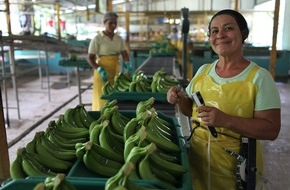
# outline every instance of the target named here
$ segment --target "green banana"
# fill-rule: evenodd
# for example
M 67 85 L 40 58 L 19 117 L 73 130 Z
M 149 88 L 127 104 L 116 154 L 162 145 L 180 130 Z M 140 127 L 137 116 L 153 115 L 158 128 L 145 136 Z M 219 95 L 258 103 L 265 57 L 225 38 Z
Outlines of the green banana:
M 152 180 L 159 181 L 159 180 L 152 171 L 151 168 L 149 160 L 149 154 L 148 154 L 143 158 L 142 158 L 138 165 L 138 171 L 141 178 L 142 179 L 148 180 Z
M 158 167 L 160 169 L 165 171 L 174 176 L 180 176 L 185 173 L 187 172 L 187 170 L 183 165 L 171 162 L 161 158 L 158 154 L 153 153 L 151 154 L 150 155 L 150 162 L 154 163 L 156 167 Z
M 75 153 L 78 160 L 83 160 L 83 157 L 86 152 L 86 146 L 85 148 L 86 144 L 87 143 L 76 143 L 75 148 L 76 148 L 76 152 Z
M 104 114 L 104 113 L 107 108 L 111 108 L 117 105 L 118 101 L 117 99 L 114 99 L 110 101 L 107 101 L 104 105 L 101 110 L 101 115 Z
M 87 142 L 88 145 L 86 146 L 92 146 L 90 147 L 104 157 L 108 158 L 115 161 L 123 164 L 124 162 L 124 157 L 121 155 L 115 152 L 110 151 L 106 149 L 105 149 L 99 145 L 90 141 Z
M 57 134 L 54 130 L 49 130 L 45 132 L 46 139 L 47 138 L 52 142 L 58 146 L 60 146 L 62 148 L 70 150 L 74 150 L 75 148 L 75 144 L 79 142 L 84 142 L 88 140 L 86 138 L 70 139 L 66 139 Z
M 98 119 L 92 122 L 89 128 L 89 133 L 91 133 L 91 132 L 95 126 L 96 126 L 101 123 L 102 123 L 101 119 L 99 118 L 103 117 L 104 119 L 104 117 L 102 114 Z M 99 119 L 100 119 L 100 120 L 99 121 Z
M 141 128 L 141 122 L 139 122 L 140 120 L 141 119 L 133 118 L 128 122 L 127 122 L 126 126 L 124 128 L 124 135 L 123 133 L 124 142 L 132 135 L 136 133 L 139 128 Z
M 109 127 L 108 130 L 109 135 L 108 135 L 110 138 L 112 146 L 116 153 L 121 154 L 119 155 L 123 155 L 124 153 L 124 142 L 121 142 L 116 139 L 112 136 L 111 136 L 109 132 Z
M 149 98 L 148 100 L 142 101 L 139 102 L 136 107 L 136 116 L 140 115 L 139 114 L 144 112 L 148 109 L 152 108 L 155 101 L 155 98 L 153 97 Z
M 115 110 L 118 110 L 118 106 L 116 105 L 112 107 L 108 107 L 103 111 L 105 112 L 101 114 L 104 115 L 107 120 L 111 121 L 111 118 Z
M 82 112 L 81 107 L 82 106 L 78 105 L 73 109 L 75 110 L 74 113 L 73 118 L 75 123 L 78 128 L 87 128 L 83 123 L 81 118 L 82 116 Z
M 137 82 L 136 81 L 132 81 L 130 84 L 129 88 L 129 92 L 136 92 L 136 88 Z
M 10 173 L 10 177 L 13 179 L 22 179 L 27 177 L 27 175 L 24 171 L 22 165 L 22 160 L 21 151 L 22 151 L 20 147 L 17 151 L 15 160 L 10 164 L 10 169 L 9 167 Z
M 175 85 L 179 85 L 179 83 L 176 78 L 171 78 L 171 77 L 167 75 L 163 77 L 164 81 L 168 82 L 170 84 Z
M 140 82 L 136 81 L 135 90 L 136 92 L 141 93 L 143 92 L 143 90 L 141 86 Z
M 123 135 L 118 134 L 112 126 L 113 125 L 109 125 L 108 127 L 108 131 L 110 135 L 112 138 L 113 139 L 117 141 L 122 144 L 124 144 L 124 139 Z
M 63 160 L 65 160 L 70 161 L 75 159 L 76 157 L 75 152 L 76 151 L 72 150 L 65 149 L 55 144 L 49 140 L 47 139 L 45 135 L 41 135 L 40 141 L 42 144 L 46 149 L 46 150 L 57 158 Z
M 62 121 L 58 124 L 53 120 L 47 125 L 50 127 L 54 127 L 54 128 L 62 133 L 66 133 L 81 134 L 85 136 L 83 137 L 87 137 L 89 133 L 89 130 L 87 128 L 83 128 L 71 127 L 66 124 L 64 120 Z M 60 120 L 62 120 L 61 118 Z M 77 134 L 76 136 L 78 136 Z
M 166 153 L 163 152 L 159 150 L 154 153 L 156 154 L 163 159 L 173 163 L 179 164 L 180 162 L 179 158 L 176 156 Z
M 151 154 L 153 152 L 157 149 L 156 145 L 154 143 L 150 143 L 150 144 L 144 147 L 139 147 L 137 146 L 133 147 L 125 161 L 126 162 L 131 162 L 135 165 L 137 165 L 137 163 L 140 159 L 141 158 L 147 154 Z
M 70 182 L 66 180 L 66 178 L 65 174 L 61 173 L 59 173 L 54 177 L 47 177 L 44 181 L 44 183 L 43 183 L 46 189 L 57 190 L 76 190 L 76 189 Z
M 107 130 L 107 126 L 105 127 L 106 126 L 102 127 L 101 131 L 99 135 L 99 142 L 100 146 L 104 148 L 113 152 L 115 151 L 110 142 L 109 136 L 110 137 L 108 132 Z
M 159 128 L 152 122 L 148 122 L 148 124 L 146 126 L 146 130 L 151 133 L 156 135 L 158 138 L 165 139 L 169 141 L 173 140 L 172 139 L 172 136 L 166 132 Z
M 109 81 L 106 81 L 104 85 L 102 87 L 101 92 L 102 90 L 102 95 L 106 95 L 110 94 L 111 85 Z
M 157 82 L 157 91 L 160 93 L 167 93 L 170 88 L 170 87 L 163 84 L 159 82 L 158 84 Z
M 60 136 L 66 139 L 78 139 L 85 138 L 85 139 L 89 137 L 89 130 L 86 128 L 67 127 L 58 126 L 57 127 L 55 121 L 53 120 L 54 121 L 50 121 L 49 126 L 48 128 L 52 128 L 56 134 L 57 133 Z
M 151 163 L 153 162 L 149 162 L 150 166 L 151 169 L 155 177 L 161 181 L 167 184 L 176 188 L 179 184 L 178 180 L 176 179 L 178 178 L 165 171 L 160 169 L 153 164 Z
M 65 122 L 69 123 L 69 125 L 73 127 L 77 127 L 77 123 L 76 125 L 74 118 L 74 114 L 76 109 L 74 108 L 69 108 L 65 111 L 64 116 L 64 118 Z
M 91 171 L 97 174 L 108 177 L 114 176 L 117 172 L 118 174 L 119 169 L 113 168 L 112 167 L 101 164 L 100 162 L 95 159 L 94 158 L 92 152 L 89 150 L 87 150 L 83 157 L 83 161 L 87 168 Z
M 126 160 L 128 157 L 131 151 L 135 146 L 139 146 L 140 143 L 145 139 L 146 139 L 146 134 L 147 136 L 146 129 L 143 125 L 136 133 L 132 135 L 125 141 L 124 150 L 124 159 Z
M 103 127 L 106 127 L 109 123 L 109 121 L 107 120 L 103 121 L 105 122 L 95 125 L 93 129 L 91 130 L 89 140 L 90 138 L 90 141 L 94 142 L 92 143 L 100 144 L 99 139 L 100 134 Z
M 43 176 L 47 177 L 48 176 L 55 176 L 56 174 L 56 173 L 47 168 L 40 163 L 33 158 L 35 157 L 30 157 L 27 153 L 25 149 L 26 148 L 22 148 L 21 153 L 20 152 L 22 159 L 22 167 L 24 172 L 29 176 L 36 176 L 38 177 Z
M 87 110 L 86 110 L 84 105 L 79 105 L 81 121 L 86 128 L 89 129 L 90 125 L 93 121 L 94 121 L 96 120 L 92 118 L 92 117 Z
M 37 133 L 36 132 L 33 138 L 30 142 L 27 143 L 25 147 L 27 152 L 35 152 L 36 148 L 36 137 Z
M 151 91 L 154 93 L 158 93 L 157 87 L 158 83 L 158 82 L 154 80 L 153 82 L 152 80 L 151 87 Z
M 115 175 L 110 177 L 106 182 L 105 186 L 105 190 L 114 190 L 120 186 L 125 187 L 126 187 L 126 184 L 129 179 L 129 177 L 132 171 L 133 170 L 135 169 L 135 165 L 134 164 L 130 162 L 126 162 L 122 167 Z
M 117 161 L 110 159 L 110 157 L 101 155 L 100 152 L 98 152 L 97 153 L 96 148 L 92 148 L 92 146 L 86 146 L 86 150 L 92 152 L 89 154 L 91 154 L 93 158 L 101 164 L 105 166 L 111 167 L 113 168 L 120 169 L 122 166 L 124 164 Z M 97 149 L 100 150 L 102 149 Z
M 156 112 L 152 112 L 151 117 L 149 122 L 153 122 L 153 126 L 154 125 L 158 126 L 158 128 L 162 128 L 160 129 L 171 135 L 174 135 L 175 133 L 174 129 L 173 131 L 173 126 L 167 121 L 159 117 L 158 118 L 158 113 Z
M 30 152 L 32 153 L 27 152 L 27 156 L 28 155 L 32 157 L 44 166 L 50 169 L 55 172 L 65 172 L 69 170 L 73 164 L 72 162 L 64 160 L 59 159 L 50 153 L 46 147 L 38 140 L 37 142 L 36 140 L 36 152 L 34 153 Z
M 121 78 L 119 78 L 114 84 L 114 88 L 121 92 L 125 92 L 129 90 L 130 83 L 129 85 Z
M 111 114 L 111 118 L 110 120 L 112 125 L 114 129 L 118 134 L 123 136 L 124 130 L 126 123 L 122 118 L 121 119 L 120 112 L 117 110 L 119 109 L 116 109 L 112 110 Z
M 158 137 L 158 136 L 150 131 L 147 131 L 146 141 L 147 139 L 150 143 L 151 142 L 155 143 L 158 148 L 166 152 L 179 152 L 180 150 L 179 146 L 173 142 L 168 140 L 167 139 Z

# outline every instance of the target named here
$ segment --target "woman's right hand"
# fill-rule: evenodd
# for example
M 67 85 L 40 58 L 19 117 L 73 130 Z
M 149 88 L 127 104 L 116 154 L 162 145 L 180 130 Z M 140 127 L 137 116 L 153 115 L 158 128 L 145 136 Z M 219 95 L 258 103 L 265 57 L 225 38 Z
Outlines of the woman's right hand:
M 167 95 L 167 100 L 170 104 L 174 104 L 174 105 L 178 103 L 179 99 L 183 94 L 183 93 L 180 88 L 174 87 L 172 87 L 168 90 Z

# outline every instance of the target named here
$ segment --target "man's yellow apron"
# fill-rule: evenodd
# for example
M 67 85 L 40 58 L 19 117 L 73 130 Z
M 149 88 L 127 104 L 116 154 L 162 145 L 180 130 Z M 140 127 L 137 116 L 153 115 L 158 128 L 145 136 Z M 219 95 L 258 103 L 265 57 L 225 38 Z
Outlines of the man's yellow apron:
M 192 119 L 199 122 L 201 126 L 196 128 L 192 137 L 191 136 L 189 155 L 193 180 L 193 186 L 194 190 L 237 190 L 237 183 L 236 170 L 238 162 L 236 158 L 227 153 L 223 148 L 239 153 L 240 151 L 240 135 L 232 131 L 225 128 L 215 127 L 219 137 L 215 139 L 211 136 L 208 130 L 197 116 L 196 106 L 194 103 L 192 115 Z M 193 84 L 194 91 L 200 91 L 204 99 L 205 105 L 215 107 L 228 114 L 248 118 L 253 118 L 255 102 L 255 97 L 257 93 L 257 88 L 252 82 L 254 76 L 259 67 L 256 66 L 251 70 L 245 81 L 238 81 L 219 85 L 214 82 L 208 74 L 207 74 L 211 66 L 210 63 L 203 73 L 196 78 Z M 257 166 L 258 170 L 262 171 L 262 159 L 260 145 L 257 140 Z M 196 127 L 193 123 L 192 128 Z
M 106 101 L 106 100 L 101 99 L 102 93 L 102 88 L 105 82 L 103 81 L 101 76 L 98 71 L 94 70 L 93 92 L 92 101 L 92 111 L 98 111 L 102 108 Z M 113 85 L 115 75 L 119 73 L 119 57 L 117 56 L 101 56 L 98 61 L 98 65 L 104 68 L 108 75 L 108 81 L 110 81 L 110 84 Z

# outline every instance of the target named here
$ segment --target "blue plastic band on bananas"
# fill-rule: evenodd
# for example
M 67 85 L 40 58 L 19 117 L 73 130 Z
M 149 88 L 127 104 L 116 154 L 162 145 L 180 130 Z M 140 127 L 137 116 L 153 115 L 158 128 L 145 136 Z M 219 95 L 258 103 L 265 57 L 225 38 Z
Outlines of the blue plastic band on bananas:
M 106 71 L 105 71 L 103 67 L 98 67 L 97 70 L 101 76 L 101 77 L 104 83 L 105 82 L 108 80 L 108 75 Z

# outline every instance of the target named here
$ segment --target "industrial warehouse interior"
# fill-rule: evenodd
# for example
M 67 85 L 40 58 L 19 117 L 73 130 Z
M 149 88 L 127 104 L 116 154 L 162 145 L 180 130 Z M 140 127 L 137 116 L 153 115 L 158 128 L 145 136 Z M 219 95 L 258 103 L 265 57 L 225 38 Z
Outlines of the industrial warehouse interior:
M 242 0 L 238 1 L 218 0 L 205 1 L 165 0 L 88 0 L 84 1 L 62 0 L 37 1 L 31 0 L 2 0 L 0 4 L 0 16 L 4 23 L 0 25 L 1 58 L 1 84 L 0 155 L 0 190 L 21 189 L 36 189 L 43 185 L 48 190 L 48 176 L 56 178 L 49 178 L 50 182 L 56 179 L 60 180 L 59 187 L 70 184 L 70 189 L 115 189 L 108 185 L 114 175 L 108 174 L 109 169 L 104 167 L 110 163 L 113 169 L 117 164 L 119 172 L 127 166 L 132 173 L 123 189 L 161 189 L 194 190 L 190 169 L 189 154 L 190 143 L 188 139 L 195 131 L 191 118 L 182 114 L 180 108 L 169 103 L 165 91 L 153 90 L 152 83 L 149 92 L 136 88 L 130 92 L 129 86 L 115 87 L 120 84 L 115 76 L 113 90 L 102 96 L 108 102 L 116 101 L 115 112 L 126 117 L 115 119 L 112 115 L 109 127 L 118 120 L 126 120 L 126 124 L 138 114 L 137 104 L 154 97 L 154 102 L 143 117 L 156 113 L 174 130 L 173 145 L 163 146 L 161 140 L 156 141 L 157 151 L 164 153 L 170 149 L 167 159 L 175 159 L 174 163 L 169 170 L 163 166 L 153 167 L 151 178 L 141 177 L 140 164 L 147 157 L 143 156 L 133 168 L 124 161 L 119 163 L 118 158 L 126 152 L 126 126 L 124 122 L 124 135 L 116 134 L 108 141 L 115 156 L 112 160 L 98 153 L 101 168 L 88 166 L 84 158 L 94 149 L 92 143 L 92 129 L 89 125 L 79 132 L 70 133 L 70 140 L 75 138 L 74 146 L 64 145 L 67 150 L 62 151 L 68 154 L 73 153 L 73 157 L 56 163 L 55 157 L 49 161 L 51 155 L 50 150 L 43 151 L 47 158 L 41 172 L 34 170 L 25 165 L 25 160 L 32 160 L 40 166 L 41 150 L 36 148 L 37 143 L 43 144 L 43 139 L 34 144 L 35 152 L 30 154 L 28 145 L 41 135 L 53 143 L 53 130 L 62 117 L 70 110 L 82 107 L 92 120 L 98 120 L 103 111 L 92 111 L 94 72 L 87 60 L 88 48 L 91 40 L 104 29 L 103 18 L 106 12 L 112 11 L 118 14 L 118 26 L 115 32 L 121 36 L 125 43 L 129 57 L 129 66 L 128 68 L 120 55 L 120 76 L 131 76 L 130 82 L 137 76 L 152 82 L 157 72 L 164 72 L 170 78 L 172 86 L 177 86 L 183 90 L 197 73 L 198 69 L 206 63 L 212 63 L 219 58 L 210 46 L 207 34 L 209 21 L 215 12 L 224 9 L 238 10 L 246 19 L 249 27 L 249 35 L 244 44 L 243 51 L 245 57 L 271 72 L 280 97 L 281 105 L 281 127 L 278 137 L 274 140 L 260 140 L 263 160 L 263 175 L 254 171 L 255 184 L 246 183 L 243 189 L 266 189 L 281 190 L 290 189 L 290 166 L 288 161 L 290 152 L 289 96 L 290 90 L 290 56 L 289 13 L 285 9 L 290 6 L 290 0 Z M 179 39 L 173 43 L 169 36 L 175 28 Z M 113 143 L 120 144 L 119 138 L 124 139 L 121 152 Z M 156 168 L 170 175 L 161 179 Z M 60 166 L 67 164 L 66 169 L 52 169 L 47 166 Z M 13 167 L 21 167 L 22 174 L 15 174 Z M 182 172 L 171 174 L 175 167 L 181 168 Z M 77 137 L 77 133 L 86 133 L 86 138 Z M 208 189 L 217 190 L 221 189 L 209 184 Z M 233 172 L 241 176 L 242 169 Z M 180 149 L 178 153 L 174 152 L 175 145 Z M 37 159 L 26 158 L 34 154 Z M 163 165 L 170 162 L 163 160 Z M 188 25 L 188 31 L 183 29 Z M 134 175 L 140 175 L 136 180 Z M 145 143 L 151 142 L 146 138 Z M 205 147 L 204 152 L 210 151 Z M 250 174 L 246 174 L 248 181 Z M 251 158 L 248 154 L 247 161 Z M 37 175 L 32 172 L 42 173 Z

